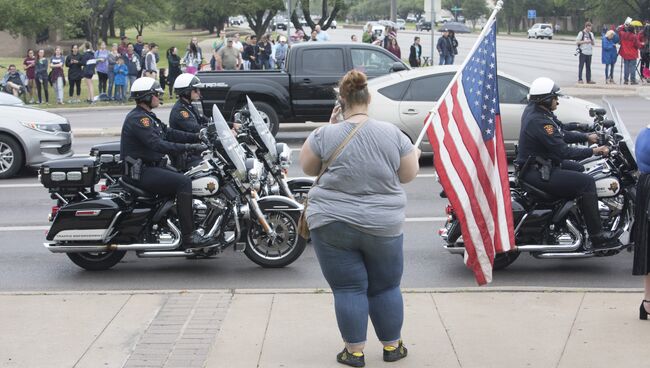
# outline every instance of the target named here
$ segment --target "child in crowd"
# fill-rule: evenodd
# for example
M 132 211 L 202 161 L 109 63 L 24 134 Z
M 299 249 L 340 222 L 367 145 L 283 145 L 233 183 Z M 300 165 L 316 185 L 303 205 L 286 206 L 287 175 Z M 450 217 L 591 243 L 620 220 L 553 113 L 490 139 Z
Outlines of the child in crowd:
M 126 100 L 125 90 L 128 71 L 128 67 L 125 65 L 123 56 L 116 59 L 116 64 L 113 71 L 114 75 L 115 101 L 119 101 L 123 104 Z

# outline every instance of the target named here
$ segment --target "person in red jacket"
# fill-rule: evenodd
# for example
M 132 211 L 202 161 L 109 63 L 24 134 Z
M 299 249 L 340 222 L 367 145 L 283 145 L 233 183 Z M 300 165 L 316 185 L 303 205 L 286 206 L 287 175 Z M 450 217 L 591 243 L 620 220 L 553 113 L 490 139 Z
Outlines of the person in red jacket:
M 630 24 L 626 23 L 625 25 L 619 26 L 618 31 L 621 46 L 619 50 L 619 54 L 623 60 L 624 70 L 624 84 L 628 84 L 637 85 L 638 83 L 636 79 L 636 65 L 639 54 L 639 49 L 641 48 L 641 44 L 639 40 L 639 35 L 635 32 L 635 28 Z

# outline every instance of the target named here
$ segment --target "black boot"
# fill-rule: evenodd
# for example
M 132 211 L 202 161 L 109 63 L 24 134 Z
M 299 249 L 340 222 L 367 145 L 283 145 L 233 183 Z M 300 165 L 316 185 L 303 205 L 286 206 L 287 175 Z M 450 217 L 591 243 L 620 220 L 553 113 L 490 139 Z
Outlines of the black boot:
M 579 201 L 579 205 L 582 212 L 592 245 L 593 247 L 598 249 L 615 247 L 619 245 L 618 239 L 624 230 L 620 229 L 614 232 L 603 230 L 598 209 L 598 199 L 596 193 L 584 193 Z
M 181 248 L 186 249 L 200 248 L 210 246 L 213 242 L 208 238 L 203 236 L 195 230 L 194 232 L 192 202 L 192 195 L 189 193 L 181 193 L 177 195 L 177 212 L 183 238 Z

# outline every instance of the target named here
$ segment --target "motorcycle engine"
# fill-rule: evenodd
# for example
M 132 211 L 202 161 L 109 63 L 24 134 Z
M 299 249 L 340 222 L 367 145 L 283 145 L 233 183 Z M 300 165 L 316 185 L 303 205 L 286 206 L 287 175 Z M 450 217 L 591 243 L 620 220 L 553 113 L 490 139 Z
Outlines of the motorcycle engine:
M 616 218 L 622 213 L 624 206 L 624 199 L 623 195 L 618 195 L 618 196 L 606 198 L 601 198 L 598 203 L 599 210 L 600 216 L 604 226 L 608 228 L 612 225 Z
M 195 218 L 196 223 L 203 223 L 207 215 L 207 205 L 202 201 L 194 198 L 193 203 L 193 210 Z

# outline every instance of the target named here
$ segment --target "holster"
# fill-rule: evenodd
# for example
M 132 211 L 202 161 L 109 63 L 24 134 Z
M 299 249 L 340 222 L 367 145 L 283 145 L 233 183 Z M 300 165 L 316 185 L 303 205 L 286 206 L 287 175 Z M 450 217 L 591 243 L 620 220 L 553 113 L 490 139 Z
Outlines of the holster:
M 143 167 L 143 163 L 142 159 L 135 159 L 131 157 L 127 156 L 124 160 L 125 164 L 125 175 L 131 179 L 135 181 L 140 181 Z
M 543 159 L 539 157 L 535 157 L 535 161 L 537 169 L 540 173 L 540 174 L 542 181 L 549 181 L 552 167 L 553 167 L 552 160 L 548 159 Z

